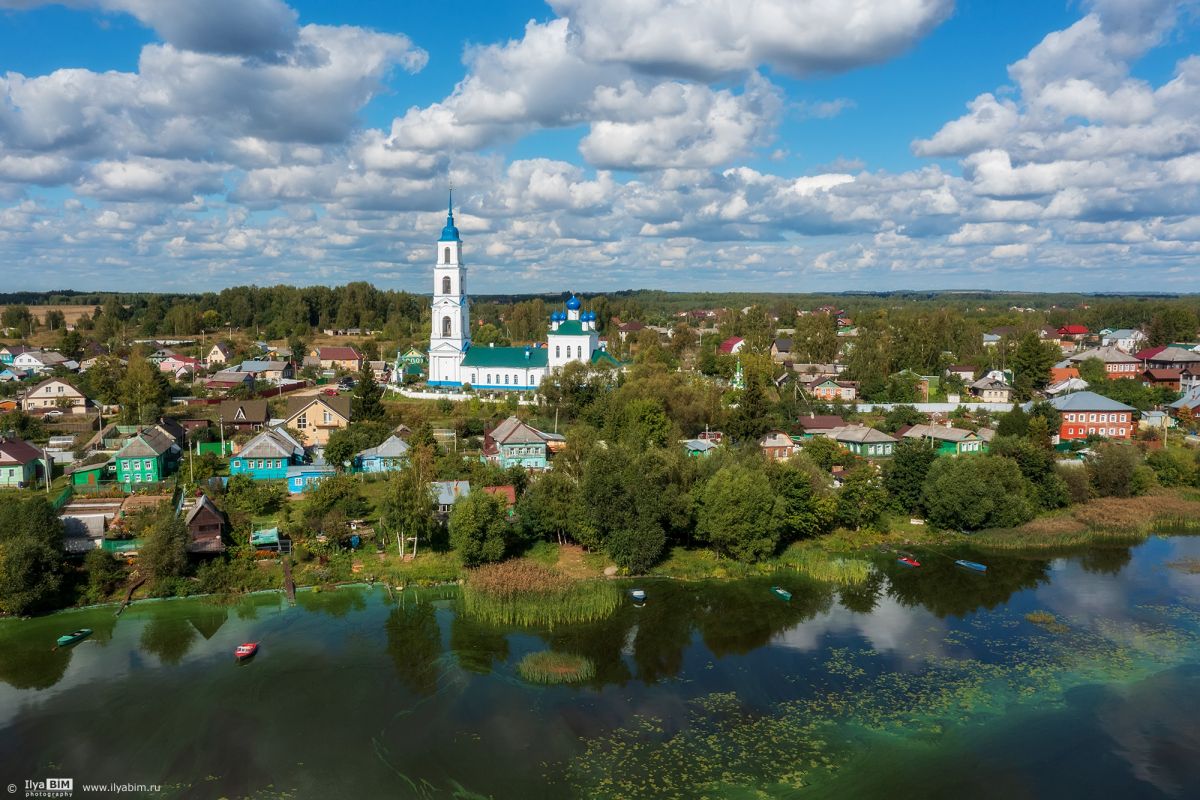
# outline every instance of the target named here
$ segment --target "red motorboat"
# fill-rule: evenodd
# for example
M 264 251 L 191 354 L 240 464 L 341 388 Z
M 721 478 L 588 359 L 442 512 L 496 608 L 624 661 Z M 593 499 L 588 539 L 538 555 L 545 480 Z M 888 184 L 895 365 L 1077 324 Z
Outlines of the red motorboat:
M 244 643 L 238 646 L 235 650 L 235 655 L 236 659 L 241 660 L 248 659 L 256 654 L 258 647 L 258 642 L 252 642 L 250 643 Z
M 914 568 L 920 567 L 920 562 L 913 557 L 909 556 L 903 556 L 898 558 L 897 557 L 897 562 L 902 565 Z

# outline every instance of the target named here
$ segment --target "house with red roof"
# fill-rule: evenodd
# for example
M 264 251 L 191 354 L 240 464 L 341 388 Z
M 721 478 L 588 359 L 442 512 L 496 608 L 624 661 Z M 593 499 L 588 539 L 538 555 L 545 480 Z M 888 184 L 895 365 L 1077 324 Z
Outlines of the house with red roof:
M 1182 369 L 1145 369 L 1142 374 L 1142 380 L 1145 385 L 1156 388 L 1166 388 L 1176 392 L 1181 391 L 1181 383 Z
M 1057 330 L 1057 334 L 1061 337 L 1070 337 L 1074 339 L 1086 335 L 1090 332 L 1085 325 L 1071 324 L 1060 326 Z
M 314 348 L 310 355 L 318 361 L 322 369 L 340 369 L 350 372 L 357 372 L 362 369 L 363 357 L 354 347 L 329 346 Z
M 740 337 L 730 337 L 721 343 L 718 348 L 720 353 L 725 354 L 737 354 L 744 348 L 745 342 L 744 338 Z

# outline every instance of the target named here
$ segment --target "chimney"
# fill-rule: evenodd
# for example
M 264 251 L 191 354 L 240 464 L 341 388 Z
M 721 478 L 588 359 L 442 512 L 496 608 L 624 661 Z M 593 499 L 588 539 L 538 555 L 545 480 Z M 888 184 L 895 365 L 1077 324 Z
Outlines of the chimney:
M 489 347 L 493 348 L 495 347 L 495 343 L 494 342 L 490 342 L 489 345 Z

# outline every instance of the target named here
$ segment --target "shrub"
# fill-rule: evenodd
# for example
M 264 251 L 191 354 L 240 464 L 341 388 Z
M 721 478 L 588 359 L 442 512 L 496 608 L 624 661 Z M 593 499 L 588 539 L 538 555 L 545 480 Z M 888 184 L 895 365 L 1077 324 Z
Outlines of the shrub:
M 1066 488 L 1068 501 L 1072 504 L 1086 503 L 1092 496 L 1092 489 L 1088 470 L 1082 464 L 1069 466 L 1060 464 L 1055 466 L 1055 474 Z
M 1001 527 L 1013 527 L 1034 517 L 1034 506 L 1030 499 L 1031 488 L 1015 461 L 1007 458 L 988 456 L 942 458 L 932 466 L 924 486 L 924 502 L 930 521 L 939 527 L 966 530 Z
M 1134 472 L 1140 463 L 1140 454 L 1132 445 L 1111 443 L 1106 443 L 1098 446 L 1088 465 L 1092 484 L 1099 496 L 1128 497 L 1135 495 Z

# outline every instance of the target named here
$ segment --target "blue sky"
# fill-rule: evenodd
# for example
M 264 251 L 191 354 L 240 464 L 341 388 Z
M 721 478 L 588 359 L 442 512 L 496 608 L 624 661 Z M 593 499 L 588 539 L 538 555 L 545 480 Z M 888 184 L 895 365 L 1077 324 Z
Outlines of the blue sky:
M 0 0 L 0 257 L 13 289 L 213 289 L 240 284 L 372 282 L 382 287 L 426 291 L 446 188 L 454 181 L 475 292 L 597 290 L 621 288 L 807 290 L 930 288 L 1200 291 L 1200 58 L 1196 58 L 1196 3 L 1167 0 L 843 0 L 576 0 L 441 4 L 260 0 L 74 0 L 62 5 L 30 0 Z

